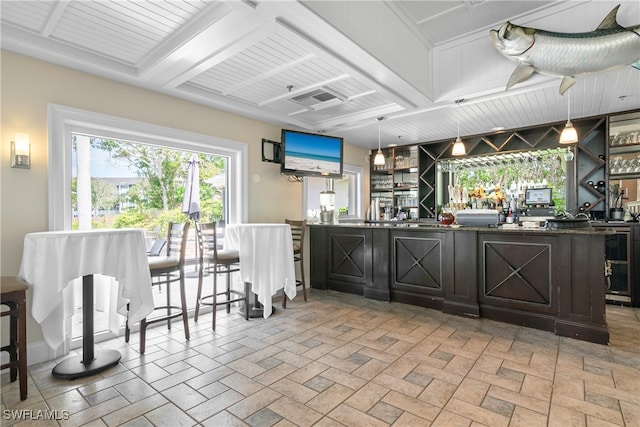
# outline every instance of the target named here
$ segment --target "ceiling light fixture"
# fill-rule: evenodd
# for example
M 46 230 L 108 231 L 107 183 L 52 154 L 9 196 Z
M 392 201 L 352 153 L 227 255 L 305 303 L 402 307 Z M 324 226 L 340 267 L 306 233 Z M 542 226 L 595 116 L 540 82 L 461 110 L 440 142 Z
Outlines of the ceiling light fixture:
M 577 132 L 570 120 L 570 106 L 571 96 L 569 91 L 568 98 L 568 119 L 563 130 L 562 130 L 559 141 L 560 144 L 572 144 L 578 142 L 578 137 Z
M 380 166 L 385 165 L 385 159 L 383 154 L 381 150 L 381 127 L 380 123 L 383 119 L 383 117 L 379 117 L 377 118 L 378 124 L 378 150 L 376 155 L 375 156 L 374 161 L 374 165 L 376 165 Z
M 451 154 L 454 156 L 461 156 L 466 154 L 466 150 L 465 146 L 460 137 L 460 118 L 458 112 L 457 129 L 457 137 L 453 145 Z M 465 100 L 463 99 L 459 99 L 455 101 L 456 105 L 457 105 L 456 110 L 459 110 L 459 105 Z

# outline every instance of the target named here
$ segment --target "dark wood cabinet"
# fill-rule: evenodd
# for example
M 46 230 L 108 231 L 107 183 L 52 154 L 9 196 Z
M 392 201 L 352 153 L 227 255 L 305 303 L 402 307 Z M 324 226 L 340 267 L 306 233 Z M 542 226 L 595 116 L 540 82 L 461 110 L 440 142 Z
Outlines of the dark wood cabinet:
M 390 300 L 389 291 L 388 233 L 381 229 L 352 227 L 330 226 L 309 226 L 311 246 L 313 248 L 310 272 L 311 286 L 317 288 L 334 290 L 361 295 L 369 298 L 386 301 Z
M 609 336 L 605 316 L 605 238 L 613 233 L 606 231 L 492 231 L 487 228 L 448 228 L 433 226 L 333 225 L 310 225 L 311 269 L 311 287 L 352 293 L 375 299 L 395 301 L 440 310 L 446 313 L 469 317 L 481 317 L 553 331 L 557 334 L 600 343 L 607 343 Z

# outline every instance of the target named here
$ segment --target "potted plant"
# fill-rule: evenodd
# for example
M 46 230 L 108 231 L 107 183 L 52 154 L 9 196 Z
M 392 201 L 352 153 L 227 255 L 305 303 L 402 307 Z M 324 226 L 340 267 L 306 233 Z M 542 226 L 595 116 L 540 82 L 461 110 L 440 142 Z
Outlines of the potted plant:
M 622 220 L 624 217 L 624 213 L 622 205 L 624 192 L 621 188 L 619 184 L 613 184 L 609 186 L 610 200 L 609 219 L 614 220 Z

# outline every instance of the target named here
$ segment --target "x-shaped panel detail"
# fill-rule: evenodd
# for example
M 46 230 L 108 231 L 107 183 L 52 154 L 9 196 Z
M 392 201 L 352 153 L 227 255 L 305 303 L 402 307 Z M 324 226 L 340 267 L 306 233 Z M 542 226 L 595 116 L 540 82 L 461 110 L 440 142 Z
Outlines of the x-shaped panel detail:
M 547 244 L 500 242 L 485 241 L 483 246 L 484 268 L 484 296 L 489 297 L 525 301 L 529 303 L 551 305 L 551 270 L 552 266 L 551 259 L 551 246 Z
M 442 270 L 441 266 L 442 256 L 442 247 L 439 239 L 416 238 L 404 237 L 394 237 L 394 244 L 395 270 L 395 275 L 394 279 L 395 283 L 441 289 L 442 285 Z
M 365 278 L 365 252 L 364 247 L 365 239 L 364 235 L 347 235 L 333 234 L 331 237 L 331 255 L 332 259 L 331 266 L 332 273 L 361 278 Z

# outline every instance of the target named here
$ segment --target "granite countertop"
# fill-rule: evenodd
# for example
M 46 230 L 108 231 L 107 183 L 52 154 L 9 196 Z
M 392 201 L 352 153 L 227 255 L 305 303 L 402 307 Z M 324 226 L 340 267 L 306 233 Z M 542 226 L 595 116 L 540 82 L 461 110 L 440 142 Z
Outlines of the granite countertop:
M 615 229 L 601 226 L 588 228 L 560 229 L 549 229 L 542 227 L 537 227 L 533 228 L 520 226 L 516 228 L 504 228 L 500 225 L 494 226 L 465 226 L 457 225 L 445 226 L 435 222 L 403 221 L 405 222 L 393 221 L 379 222 L 358 222 L 335 224 L 308 223 L 309 226 L 315 226 L 324 227 L 328 226 L 354 228 L 371 228 L 396 229 L 416 231 L 462 231 L 485 232 L 515 233 L 538 234 L 543 234 L 547 235 L 554 234 L 592 235 L 615 234 Z

